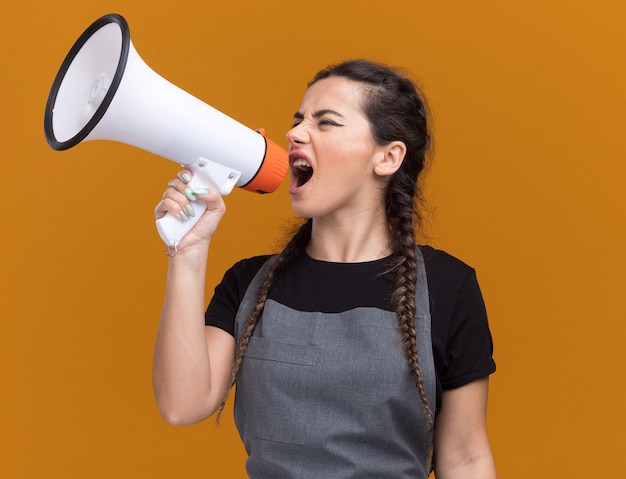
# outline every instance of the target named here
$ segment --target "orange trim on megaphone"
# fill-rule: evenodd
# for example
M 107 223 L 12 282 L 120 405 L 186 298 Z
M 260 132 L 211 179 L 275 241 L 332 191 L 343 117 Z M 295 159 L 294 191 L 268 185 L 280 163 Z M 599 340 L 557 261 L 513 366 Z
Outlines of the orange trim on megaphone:
M 259 193 L 270 193 L 276 190 L 283 180 L 286 174 L 288 167 L 288 154 L 284 149 L 271 140 L 266 137 L 264 129 L 259 129 L 256 131 L 264 137 L 266 144 L 266 152 L 262 164 L 254 178 L 240 188 Z

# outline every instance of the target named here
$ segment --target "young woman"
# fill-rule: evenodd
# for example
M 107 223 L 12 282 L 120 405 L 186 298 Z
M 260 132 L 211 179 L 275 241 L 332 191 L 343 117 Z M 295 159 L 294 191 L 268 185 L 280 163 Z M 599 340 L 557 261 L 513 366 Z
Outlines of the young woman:
M 205 312 L 205 275 L 210 241 L 226 208 L 221 198 L 214 190 L 186 192 L 190 172 L 184 170 L 170 184 L 156 210 L 157 219 L 167 212 L 184 213 L 192 197 L 209 205 L 207 211 L 180 244 L 169 262 L 166 292 L 154 358 L 154 384 L 159 410 L 171 424 L 197 423 L 218 411 L 236 382 L 235 420 L 248 454 L 247 471 L 251 478 L 426 478 L 433 466 L 438 479 L 495 478 L 495 470 L 486 429 L 488 376 L 495 371 L 490 330 L 474 270 L 446 253 L 424 246 L 416 247 L 414 231 L 418 224 L 419 181 L 430 146 L 426 107 L 413 82 L 389 67 L 366 61 L 348 61 L 319 72 L 311 82 L 288 134 L 293 211 L 306 221 L 279 255 L 245 259 L 228 270 Z

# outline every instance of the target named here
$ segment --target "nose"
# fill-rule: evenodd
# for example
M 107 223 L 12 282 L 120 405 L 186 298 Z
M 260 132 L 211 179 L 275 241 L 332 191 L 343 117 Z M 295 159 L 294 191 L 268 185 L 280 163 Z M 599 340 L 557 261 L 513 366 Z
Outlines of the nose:
M 306 132 L 306 128 L 303 127 L 301 122 L 291 128 L 286 134 L 286 138 L 290 145 L 302 144 L 306 142 L 308 138 L 308 134 Z

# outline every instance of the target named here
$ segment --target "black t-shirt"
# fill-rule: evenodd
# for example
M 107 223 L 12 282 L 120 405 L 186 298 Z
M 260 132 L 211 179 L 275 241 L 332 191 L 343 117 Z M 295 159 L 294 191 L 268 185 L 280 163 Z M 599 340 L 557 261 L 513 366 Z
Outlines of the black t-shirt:
M 420 246 L 424 258 L 429 290 L 433 349 L 438 386 L 445 390 L 460 387 L 476 379 L 489 375 L 495 371 L 495 363 L 492 358 L 493 346 L 484 303 L 474 269 L 445 252 L 426 246 Z M 337 313 L 360 307 L 373 307 L 391 311 L 390 300 L 393 289 L 392 283 L 382 275 L 387 265 L 386 259 L 360 263 L 334 263 L 315 260 L 304 254 L 278 276 L 269 293 L 269 298 L 295 310 L 311 312 Z M 205 324 L 221 328 L 233 336 L 235 316 L 245 293 L 254 276 L 270 256 L 258 256 L 240 261 L 228 270 L 218 286 L 205 314 Z

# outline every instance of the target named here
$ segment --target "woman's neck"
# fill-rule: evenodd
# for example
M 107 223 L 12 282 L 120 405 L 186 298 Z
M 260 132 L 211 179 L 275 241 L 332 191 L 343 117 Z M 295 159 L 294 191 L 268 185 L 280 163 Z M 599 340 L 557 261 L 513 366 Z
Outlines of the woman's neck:
M 322 217 L 313 219 L 311 239 L 306 249 L 308 255 L 315 259 L 332 262 L 352 263 L 370 261 L 383 258 L 391 254 L 391 235 L 388 227 L 386 215 L 381 211 L 377 211 L 372 214 L 361 214 L 349 217 Z

